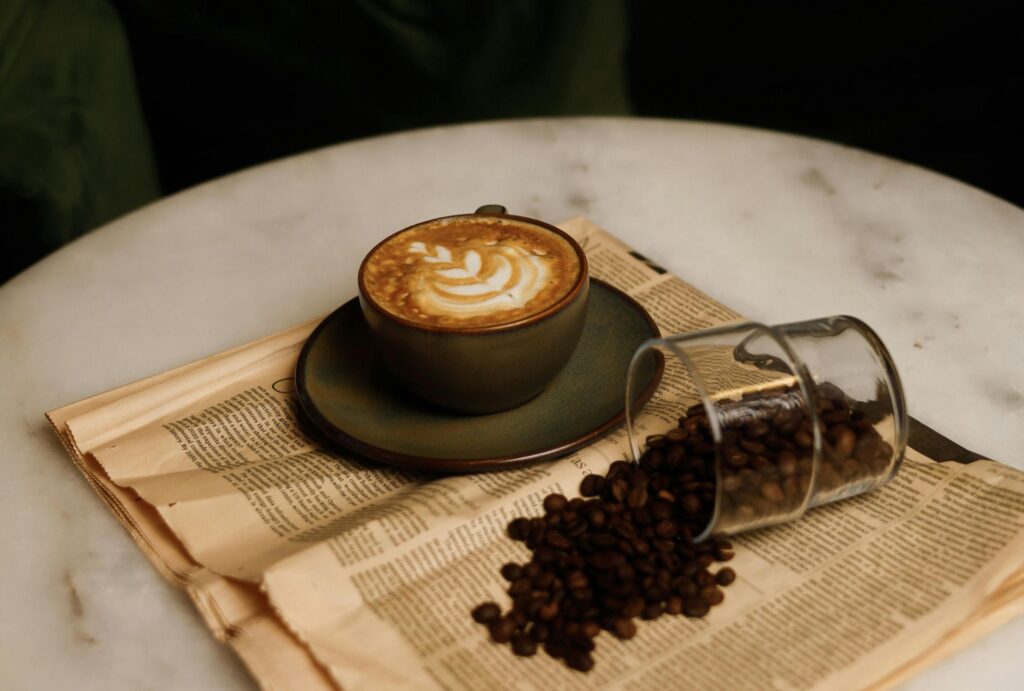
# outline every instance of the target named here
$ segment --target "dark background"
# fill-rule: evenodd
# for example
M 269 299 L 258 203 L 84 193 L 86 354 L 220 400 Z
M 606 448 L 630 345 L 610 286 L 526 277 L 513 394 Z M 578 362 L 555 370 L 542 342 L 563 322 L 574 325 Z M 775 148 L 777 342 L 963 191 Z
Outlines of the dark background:
M 621 50 L 628 101 L 621 103 L 614 93 L 566 104 L 553 96 L 564 85 L 543 75 L 543 63 L 523 68 L 530 81 L 511 99 L 484 99 L 475 107 L 442 88 L 436 102 L 424 97 L 437 82 L 427 70 L 409 75 L 407 60 L 415 54 L 396 54 L 361 10 L 329 7 L 312 24 L 358 25 L 365 40 L 356 46 L 326 46 L 321 72 L 310 72 L 277 56 L 315 38 L 298 24 L 252 15 L 219 17 L 235 36 L 272 20 L 279 41 L 240 43 L 215 32 L 201 34 L 171 17 L 146 16 L 137 2 L 120 2 L 136 58 L 144 107 L 154 135 L 161 175 L 169 192 L 259 161 L 328 143 L 416 126 L 498 117 L 582 113 L 631 113 L 644 116 L 691 118 L 758 126 L 833 140 L 920 164 L 967 182 L 1023 206 L 1024 188 L 1016 171 L 1021 150 L 1023 38 L 1007 2 L 671 2 L 662 0 L 622 3 L 592 2 L 585 12 L 572 2 L 554 2 L 565 10 L 534 17 L 546 30 L 510 40 L 506 48 L 524 55 L 549 42 L 569 42 L 573 51 L 606 54 L 608 61 L 594 61 L 593 68 L 611 70 L 608 62 Z M 395 85 L 375 113 L 351 109 L 351 101 L 375 89 L 340 90 L 330 76 L 345 72 L 359 73 L 354 82 L 381 79 Z M 188 87 L 215 112 L 201 111 L 207 127 L 169 102 L 178 97 L 177 89 L 166 90 L 172 73 L 193 75 Z M 465 3 L 467 31 L 490 24 L 511 24 L 494 3 Z M 481 79 L 509 82 L 508 74 L 483 75 Z M 439 20 L 454 41 L 464 34 Z M 199 64 L 220 66 L 205 77 Z M 471 84 L 469 99 L 486 91 Z M 612 93 L 618 86 L 610 82 L 602 86 Z M 235 83 L 225 93 L 225 79 Z
M 723 121 L 793 132 L 849 144 L 938 170 L 1024 207 L 1024 186 L 1020 170 L 1024 116 L 1024 36 L 1009 3 L 975 2 L 895 2 L 705 3 L 641 2 L 633 4 L 633 38 L 629 55 L 632 93 L 638 113 Z
M 0 124 L 0 282 L 70 239 L 157 197 L 266 160 L 341 141 L 416 127 L 488 119 L 553 115 L 632 115 L 707 120 L 769 128 L 844 143 L 935 169 L 1024 207 L 1019 166 L 1024 95 L 1019 26 L 1008 2 L 671 2 L 664 0 L 252 0 L 245 2 L 190 0 L 44 0 L 7 6 L 0 4 Z M 24 25 L 51 41 L 4 39 Z M 10 56 L 17 46 L 36 46 L 35 53 Z

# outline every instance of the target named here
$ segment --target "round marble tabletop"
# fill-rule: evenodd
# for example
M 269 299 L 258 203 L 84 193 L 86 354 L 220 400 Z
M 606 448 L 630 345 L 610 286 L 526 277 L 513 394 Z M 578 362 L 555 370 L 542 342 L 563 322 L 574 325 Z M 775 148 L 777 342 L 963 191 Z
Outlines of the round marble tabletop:
M 857 315 L 877 329 L 900 367 L 912 416 L 976 452 L 1024 469 L 1024 211 L 969 186 L 916 167 L 846 147 L 764 131 L 690 122 L 629 119 L 552 119 L 487 123 L 416 131 L 339 145 L 247 170 L 164 199 L 88 234 L 0 287 L 0 356 L 6 381 L 0 392 L 0 436 L 5 446 L 0 501 L 0 585 L 0 687 L 7 689 L 252 688 L 252 681 L 230 651 L 213 640 L 184 595 L 162 580 L 69 462 L 43 417 L 45 411 L 323 314 L 354 295 L 357 262 L 379 237 L 415 221 L 498 202 L 518 213 L 554 222 L 584 214 L 704 291 L 753 319 L 776 322 L 841 313 Z M 1024 619 L 1018 619 L 909 682 L 909 689 L 1020 688 L 1024 675 Z

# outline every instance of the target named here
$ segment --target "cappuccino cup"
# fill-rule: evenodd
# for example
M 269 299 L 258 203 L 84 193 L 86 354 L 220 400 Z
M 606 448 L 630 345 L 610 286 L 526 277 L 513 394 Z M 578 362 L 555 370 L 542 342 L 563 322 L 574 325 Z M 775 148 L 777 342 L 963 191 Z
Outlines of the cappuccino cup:
M 409 226 L 380 241 L 363 260 L 358 275 L 360 305 L 376 350 L 399 384 L 430 403 L 462 413 L 481 414 L 511 409 L 538 395 L 566 365 L 575 349 L 585 324 L 589 288 L 588 262 L 582 248 L 560 229 L 538 220 L 507 214 L 502 206 L 482 206 L 476 213 L 441 217 Z

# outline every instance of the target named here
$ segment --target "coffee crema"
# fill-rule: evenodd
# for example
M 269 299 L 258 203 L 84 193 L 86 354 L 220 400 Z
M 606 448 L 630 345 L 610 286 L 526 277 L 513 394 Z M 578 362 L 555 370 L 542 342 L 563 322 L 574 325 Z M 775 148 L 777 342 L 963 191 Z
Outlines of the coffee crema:
M 458 328 L 492 326 L 513 322 L 540 313 L 570 292 L 580 275 L 580 261 L 573 246 L 563 237 L 540 226 L 500 217 L 454 217 L 414 226 L 383 242 L 366 259 L 363 270 L 364 290 L 382 309 L 398 317 L 427 325 Z

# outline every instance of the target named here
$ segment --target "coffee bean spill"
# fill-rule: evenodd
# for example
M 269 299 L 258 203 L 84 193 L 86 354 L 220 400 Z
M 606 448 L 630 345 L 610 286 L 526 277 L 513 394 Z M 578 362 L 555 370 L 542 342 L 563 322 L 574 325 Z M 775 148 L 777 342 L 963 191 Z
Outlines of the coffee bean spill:
M 581 497 L 569 499 L 560 494 L 549 494 L 543 501 L 544 517 L 516 518 L 508 526 L 508 536 L 525 543 L 533 555 L 526 564 L 507 563 L 501 570 L 512 599 L 512 609 L 504 614 L 495 602 L 482 603 L 471 612 L 474 620 L 487 626 L 493 642 L 509 644 L 516 655 L 531 656 L 540 649 L 583 673 L 594 667 L 595 639 L 603 629 L 622 639 L 632 638 L 637 632 L 636 618 L 651 621 L 667 614 L 701 618 L 725 599 L 722 589 L 737 578 L 731 567 L 710 572 L 711 565 L 733 558 L 732 545 L 721 539 L 694 545 L 692 538 L 707 524 L 715 497 L 713 449 L 706 427 L 683 442 L 676 429 L 664 437 L 652 438 L 638 465 L 619 460 L 611 465 L 606 475 L 587 474 L 580 486 Z
M 526 564 L 509 563 L 500 568 L 513 606 L 505 614 L 494 601 L 473 608 L 472 619 L 486 626 L 493 642 L 509 644 L 516 655 L 531 656 L 540 650 L 583 673 L 594 667 L 595 638 L 604 630 L 623 640 L 637 633 L 636 619 L 651 621 L 668 614 L 702 618 L 726 597 L 722 589 L 737 580 L 733 568 L 711 568 L 733 558 L 732 544 L 718 538 L 695 544 L 693 540 L 710 521 L 715 499 L 715 452 L 708 420 L 701 406 L 694 406 L 666 434 L 649 437 L 639 463 L 613 462 L 606 475 L 588 474 L 579 486 L 581 497 L 570 499 L 556 493 L 543 499 L 543 517 L 513 519 L 507 529 L 509 538 L 523 542 L 533 554 Z M 811 453 L 810 427 L 799 409 L 803 402 L 794 387 L 746 395 L 739 401 L 727 401 L 723 443 L 726 511 L 770 511 L 772 506 L 802 501 L 810 488 L 805 478 Z M 883 471 L 883 457 L 892 452 L 862 414 L 852 411 L 838 391 L 817 401 L 823 423 L 825 484 Z

